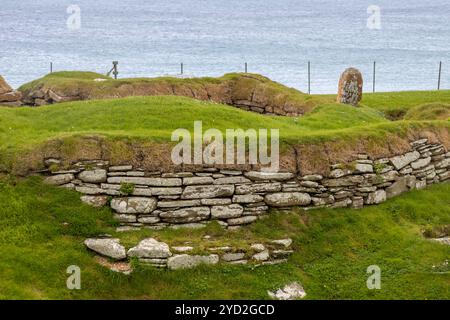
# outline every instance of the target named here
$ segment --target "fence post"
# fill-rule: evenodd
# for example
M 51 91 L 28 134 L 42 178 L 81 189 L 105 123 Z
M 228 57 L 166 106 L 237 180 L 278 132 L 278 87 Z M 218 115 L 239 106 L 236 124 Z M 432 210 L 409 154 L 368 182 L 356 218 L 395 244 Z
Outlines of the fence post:
M 376 79 L 376 61 L 374 61 L 373 66 L 373 93 L 375 93 Z
M 115 79 L 117 79 L 118 75 L 118 61 L 113 61 L 113 74 Z
M 246 61 L 245 63 L 245 72 L 246 74 L 248 70 L 248 66 Z
M 311 64 L 309 60 L 308 63 L 308 94 L 311 94 Z
M 184 65 L 182 62 L 180 65 L 180 70 L 182 76 L 184 72 Z
M 440 61 L 439 63 L 439 67 L 438 82 L 438 86 L 437 90 L 440 90 L 441 79 L 442 65 L 442 61 Z

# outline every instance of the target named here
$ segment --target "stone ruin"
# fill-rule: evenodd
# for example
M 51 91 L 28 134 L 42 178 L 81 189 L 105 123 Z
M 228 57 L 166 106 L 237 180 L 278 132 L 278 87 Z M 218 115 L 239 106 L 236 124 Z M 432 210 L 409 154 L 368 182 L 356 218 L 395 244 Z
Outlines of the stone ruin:
M 347 68 L 342 74 L 340 78 L 339 83 L 337 101 L 339 103 L 350 104 L 356 107 L 362 98 L 363 79 L 360 71 L 354 68 Z
M 22 104 L 22 95 L 19 91 L 13 90 L 13 89 L 5 80 L 1 75 L 0 78 L 0 105 L 11 106 L 21 106 Z

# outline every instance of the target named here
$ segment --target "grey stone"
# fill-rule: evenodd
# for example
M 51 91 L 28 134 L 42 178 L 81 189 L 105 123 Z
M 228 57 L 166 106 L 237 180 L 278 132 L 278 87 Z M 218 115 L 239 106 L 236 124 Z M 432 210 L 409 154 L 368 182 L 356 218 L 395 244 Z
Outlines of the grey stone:
M 332 170 L 329 175 L 330 178 L 339 178 L 350 175 L 352 174 L 352 170 L 346 169 L 342 169 L 339 168 Z
M 143 240 L 136 246 L 128 250 L 128 256 L 132 257 L 145 258 L 167 258 L 172 256 L 169 246 L 165 242 L 160 242 L 152 238 L 148 238 Z
M 236 226 L 240 225 L 249 224 L 257 220 L 259 218 L 255 216 L 245 216 L 243 217 L 228 219 L 227 222 L 229 226 Z
M 77 192 L 89 195 L 97 195 L 106 193 L 106 191 L 105 190 L 95 186 L 86 186 L 82 185 L 84 186 L 76 186 L 75 189 Z
M 366 201 L 367 204 L 378 204 L 383 202 L 386 201 L 387 196 L 386 195 L 386 191 L 382 190 L 378 190 L 374 192 L 369 194 Z
M 258 253 L 253 255 L 252 258 L 253 259 L 257 261 L 265 261 L 269 259 L 270 257 L 269 252 L 268 250 L 264 250 Z
M 159 201 L 157 205 L 157 207 L 162 208 L 167 208 L 186 207 L 193 207 L 200 206 L 201 204 L 200 200 L 177 200 L 175 201 Z
M 431 157 L 426 157 L 428 158 L 422 158 L 415 161 L 411 163 L 412 170 L 413 169 L 415 170 L 425 167 L 430 164 L 431 160 Z
M 128 171 L 133 169 L 134 168 L 130 165 L 124 165 L 122 166 L 113 166 L 109 167 L 108 171 L 109 170 L 111 172 L 124 171 Z
M 225 253 L 221 258 L 222 260 L 228 262 L 232 261 L 241 260 L 245 257 L 245 254 L 243 253 Z
M 352 176 L 348 176 L 340 178 L 334 179 L 327 179 L 323 180 L 322 184 L 327 187 L 338 187 L 351 186 L 359 184 L 364 182 L 364 177 L 361 175 L 356 175 Z
M 295 176 L 293 173 L 287 172 L 267 172 L 249 171 L 251 172 L 246 172 L 244 175 L 248 178 L 255 181 L 262 180 L 283 181 L 291 179 Z
M 126 252 L 125 248 L 121 245 L 119 239 L 104 238 L 98 239 L 92 238 L 84 240 L 84 244 L 90 249 L 104 256 L 109 257 L 116 260 L 121 260 L 126 258 Z
M 214 184 L 242 184 L 251 183 L 251 180 L 248 179 L 242 176 L 233 176 L 231 177 L 225 177 L 214 180 Z
M 172 225 L 169 227 L 172 229 L 199 229 L 207 227 L 205 223 L 180 223 L 182 224 L 178 224 Z
M 215 206 L 211 207 L 211 218 L 214 219 L 223 219 L 236 218 L 241 216 L 244 210 L 242 206 L 237 204 L 229 204 L 231 205 L 219 206 Z
M 372 164 L 358 163 L 356 163 L 355 167 L 355 171 L 358 173 L 371 173 L 373 172 L 373 168 Z
M 216 199 L 202 199 L 200 200 L 202 205 L 212 205 L 210 206 L 219 205 L 224 205 L 231 204 L 231 199 L 227 198 L 218 198 Z
M 265 201 L 268 205 L 276 207 L 297 206 L 303 206 L 307 205 L 311 203 L 311 197 L 306 193 L 293 192 L 291 193 L 279 193 L 269 194 L 265 196 Z
M 210 186 L 187 186 L 184 190 L 182 197 L 184 199 L 196 199 L 209 198 L 224 197 L 233 195 L 234 191 L 234 185 L 212 185 Z
M 154 224 L 160 222 L 161 219 L 159 217 L 155 216 L 150 216 L 142 215 L 138 217 L 137 221 L 141 223 L 148 224 Z
M 151 187 L 149 188 L 153 196 L 164 196 L 177 195 L 181 195 L 183 190 L 182 189 L 181 187 Z
M 282 300 L 292 300 L 304 298 L 306 295 L 306 293 L 302 286 L 298 282 L 294 282 L 285 286 L 281 289 L 275 290 L 277 291 L 273 292 L 268 291 L 268 295 L 273 299 Z
M 113 184 L 132 183 L 136 185 L 141 185 L 159 187 L 176 187 L 182 185 L 182 180 L 179 178 L 162 178 L 142 177 L 109 177 L 106 182 Z
M 191 208 L 186 208 L 170 211 L 160 213 L 161 219 L 166 222 L 179 223 L 187 223 L 196 222 L 209 219 L 210 217 L 210 207 L 189 207 Z
M 258 244 L 253 244 L 251 245 L 251 249 L 252 249 L 258 252 L 261 252 L 265 250 L 265 246 L 263 244 L 257 243 Z
M 302 177 L 301 180 L 306 181 L 319 181 L 323 179 L 323 176 L 321 175 L 306 175 Z
M 155 198 L 135 197 L 130 197 L 126 198 L 118 198 L 112 199 L 111 204 L 111 208 L 115 210 L 116 212 L 126 214 L 148 214 L 152 212 L 156 209 L 157 202 Z
M 81 172 L 78 176 L 78 178 L 84 182 L 89 183 L 101 183 L 106 182 L 107 178 L 107 171 L 103 169 L 97 169 L 93 170 L 86 170 Z
M 183 269 L 187 269 L 196 267 L 202 264 L 211 265 L 217 264 L 219 261 L 219 255 L 213 254 L 206 256 L 194 255 L 182 254 L 180 255 L 176 255 L 169 258 L 167 264 L 168 268 L 172 270 Z
M 248 194 L 246 195 L 234 195 L 232 199 L 232 202 L 235 203 L 243 203 L 245 204 L 263 202 L 265 198 L 260 195 Z
M 236 194 L 238 195 L 252 193 L 260 193 L 275 192 L 280 192 L 282 187 L 280 182 L 275 182 L 273 183 L 257 183 L 244 185 L 240 185 L 236 186 Z
M 73 174 L 69 173 L 67 174 L 61 174 L 50 176 L 46 178 L 45 177 L 44 183 L 52 185 L 63 185 L 68 183 L 75 179 L 75 177 Z
M 186 177 L 188 178 L 183 178 L 183 185 L 207 185 L 212 184 L 214 183 L 214 179 L 211 177 Z
M 292 243 L 292 239 L 288 238 L 284 239 L 280 239 L 271 241 L 272 244 L 281 245 L 285 247 L 285 248 L 289 248 L 290 247 Z
M 97 208 L 102 207 L 106 205 L 108 201 L 108 197 L 106 196 L 93 196 L 85 195 L 80 197 L 81 201 L 89 205 Z
M 171 248 L 173 249 L 172 250 L 176 252 L 180 252 L 179 253 L 192 251 L 194 248 L 190 246 L 175 246 Z
M 420 154 L 417 150 L 412 152 L 406 153 L 406 154 L 394 157 L 390 159 L 391 162 L 398 171 L 407 165 L 419 159 L 420 158 Z

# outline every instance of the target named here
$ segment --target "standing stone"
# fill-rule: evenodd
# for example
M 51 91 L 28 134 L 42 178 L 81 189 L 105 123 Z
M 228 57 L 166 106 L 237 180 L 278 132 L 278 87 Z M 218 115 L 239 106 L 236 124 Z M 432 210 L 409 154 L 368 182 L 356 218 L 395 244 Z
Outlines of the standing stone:
M 349 104 L 356 106 L 361 101 L 362 97 L 363 80 L 362 75 L 360 71 L 354 68 L 347 68 L 340 77 L 339 84 L 337 101 L 338 103 Z

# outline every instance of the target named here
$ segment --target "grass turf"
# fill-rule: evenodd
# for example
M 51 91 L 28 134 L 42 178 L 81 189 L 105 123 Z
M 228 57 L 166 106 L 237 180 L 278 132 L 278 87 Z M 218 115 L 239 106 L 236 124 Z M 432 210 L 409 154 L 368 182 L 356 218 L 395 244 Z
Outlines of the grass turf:
M 226 233 L 215 225 L 199 230 L 183 230 L 145 231 L 118 235 L 129 246 L 147 235 L 174 242 L 188 239 L 196 243 L 206 234 L 218 241 L 245 241 L 291 237 L 295 251 L 287 264 L 254 268 L 247 266 L 230 266 L 202 267 L 185 271 L 171 271 L 138 267 L 131 276 L 114 273 L 96 264 L 82 243 L 86 237 L 105 232 L 115 235 L 111 212 L 107 209 L 94 209 L 81 203 L 76 192 L 43 185 L 37 176 L 24 180 L 3 177 L 0 183 L 0 202 L 2 206 L 0 217 L 0 299 L 258 299 L 268 299 L 266 291 L 275 289 L 291 281 L 301 281 L 307 292 L 307 299 L 450 299 L 450 272 L 448 264 L 450 247 L 426 240 L 422 236 L 422 230 L 450 224 L 450 184 L 435 185 L 426 190 L 411 192 L 377 206 L 367 207 L 358 211 L 347 209 L 320 209 L 306 212 L 294 209 L 290 214 L 283 213 L 275 214 L 239 231 Z M 81 290 L 66 289 L 67 269 L 71 264 L 81 267 Z M 371 265 L 378 265 L 381 269 L 381 290 L 367 290 L 367 267 Z

